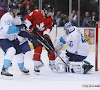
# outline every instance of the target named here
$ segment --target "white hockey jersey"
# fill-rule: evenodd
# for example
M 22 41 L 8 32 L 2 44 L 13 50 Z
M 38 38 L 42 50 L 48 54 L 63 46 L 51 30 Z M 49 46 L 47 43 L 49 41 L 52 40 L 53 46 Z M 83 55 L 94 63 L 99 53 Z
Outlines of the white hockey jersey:
M 16 36 L 19 32 L 19 28 L 15 26 L 14 22 L 14 18 L 9 14 L 9 12 L 5 14 L 4 14 L 1 19 L 0 24 L 0 39 L 6 39 L 6 38 L 12 41 L 13 40 L 17 37 Z
M 60 39 L 60 43 L 61 41 L 64 45 L 66 42 L 67 47 L 67 51 L 74 54 L 77 53 L 78 55 L 87 56 L 89 52 L 89 46 L 86 40 L 86 38 L 85 40 L 81 32 L 79 31 L 81 30 L 79 30 L 75 27 L 74 26 L 75 30 L 69 33 L 71 34 L 68 35 L 64 34 Z
M 19 31 L 19 27 L 16 27 L 16 25 L 18 25 L 22 24 L 20 17 L 17 16 L 13 18 L 9 13 L 9 12 L 5 14 L 4 14 L 1 19 L 0 24 L 0 39 L 9 39 L 11 41 L 17 38 L 18 38 L 19 42 L 20 40 L 20 45 L 24 43 L 25 41 L 26 43 L 26 38 L 25 38 L 18 36 Z

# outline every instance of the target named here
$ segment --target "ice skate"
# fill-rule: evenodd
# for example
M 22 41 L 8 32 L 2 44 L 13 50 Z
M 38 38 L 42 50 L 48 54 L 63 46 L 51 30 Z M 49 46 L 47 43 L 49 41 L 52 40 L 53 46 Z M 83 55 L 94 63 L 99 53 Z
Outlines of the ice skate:
M 40 62 L 39 67 L 43 67 L 44 65 L 44 64 L 41 59 Z
M 34 61 L 34 72 L 35 74 L 39 74 L 40 72 L 40 68 L 39 70 L 41 63 L 40 61 Z
M 83 65 L 84 70 L 83 74 L 85 74 L 89 72 L 93 67 L 92 65 Z
M 40 66 L 35 66 L 34 69 L 35 72 L 40 72 L 39 67 Z
M 3 68 L 1 72 L 1 75 L 9 76 L 13 76 L 13 74 L 10 74 L 7 69 Z
M 54 61 L 50 61 L 49 64 L 50 67 L 52 71 L 57 71 L 57 68 Z
M 19 69 L 24 73 L 29 73 L 29 70 L 24 67 Z
M 39 66 L 34 66 L 34 74 L 39 75 L 40 73 L 40 71 Z

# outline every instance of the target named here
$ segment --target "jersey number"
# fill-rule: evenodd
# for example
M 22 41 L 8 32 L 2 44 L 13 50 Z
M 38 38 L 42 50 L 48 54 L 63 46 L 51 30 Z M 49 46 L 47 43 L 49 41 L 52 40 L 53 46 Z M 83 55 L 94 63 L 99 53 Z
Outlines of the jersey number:
M 30 16 L 34 13 L 32 12 L 28 15 Z
M 10 21 L 8 19 L 6 22 L 5 20 L 5 25 L 10 25 Z
M 81 33 L 81 37 L 82 43 L 86 43 L 87 42 L 85 38 L 84 38 L 82 34 Z

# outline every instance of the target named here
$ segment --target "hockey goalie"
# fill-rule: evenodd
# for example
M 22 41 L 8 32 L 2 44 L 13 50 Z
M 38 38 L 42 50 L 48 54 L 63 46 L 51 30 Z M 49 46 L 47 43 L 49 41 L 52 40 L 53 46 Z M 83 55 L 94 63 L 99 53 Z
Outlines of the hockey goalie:
M 68 72 L 77 73 L 75 72 L 80 72 L 84 74 L 89 73 L 87 72 L 91 70 L 93 66 L 87 61 L 85 60 L 87 57 L 89 52 L 89 48 L 88 44 L 86 40 L 83 36 L 79 29 L 75 26 L 74 26 L 69 22 L 67 22 L 64 27 L 65 33 L 63 36 L 61 36 L 59 40 L 56 40 L 55 45 L 55 47 L 56 57 L 60 55 L 61 55 L 61 51 L 60 51 L 65 43 L 67 46 L 67 48 L 65 52 L 65 57 L 63 53 L 64 58 L 62 57 L 64 61 L 65 63 L 66 61 L 66 64 L 62 62 L 58 62 L 62 60 L 56 60 L 58 63 L 59 70 L 60 72 L 61 68 L 64 68 L 64 71 Z M 61 66 L 62 65 L 64 66 Z

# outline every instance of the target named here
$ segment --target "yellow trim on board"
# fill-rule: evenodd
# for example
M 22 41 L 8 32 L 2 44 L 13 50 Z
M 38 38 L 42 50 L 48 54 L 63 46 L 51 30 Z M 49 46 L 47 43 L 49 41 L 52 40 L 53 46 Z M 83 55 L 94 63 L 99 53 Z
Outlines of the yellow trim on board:
M 95 51 L 95 47 L 93 46 L 89 46 L 89 51 L 94 52 Z M 63 46 L 62 50 L 66 50 L 67 46 Z M 31 43 L 30 48 L 33 49 L 34 49 L 33 45 Z M 43 51 L 45 49 L 43 46 Z M 1 46 L 0 48 L 1 50 Z
M 67 46 L 63 46 L 62 50 L 66 50 Z M 34 49 L 33 45 L 30 45 L 30 48 L 33 49 Z M 45 49 L 44 46 L 43 49 Z
M 89 51 L 95 51 L 95 47 L 93 46 L 89 46 Z M 63 46 L 62 50 L 66 50 L 67 46 Z M 33 45 L 30 45 L 30 48 L 33 49 L 34 49 Z M 45 49 L 43 46 L 43 51 Z

